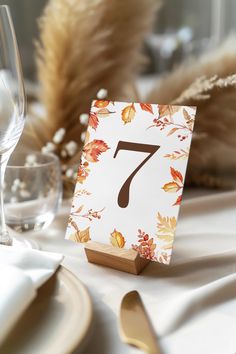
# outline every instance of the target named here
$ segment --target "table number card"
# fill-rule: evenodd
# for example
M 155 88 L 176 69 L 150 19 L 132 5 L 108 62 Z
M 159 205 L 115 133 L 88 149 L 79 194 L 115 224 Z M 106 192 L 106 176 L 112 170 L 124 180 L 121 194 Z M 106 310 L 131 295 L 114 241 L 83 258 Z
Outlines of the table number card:
M 86 140 L 83 151 L 67 230 L 66 238 L 78 242 L 86 242 L 90 240 L 106 243 L 119 248 L 132 248 L 138 251 L 142 257 L 167 264 L 170 262 L 174 237 L 184 184 L 184 180 L 196 111 L 195 107 L 104 101 L 97 100 L 92 103 Z

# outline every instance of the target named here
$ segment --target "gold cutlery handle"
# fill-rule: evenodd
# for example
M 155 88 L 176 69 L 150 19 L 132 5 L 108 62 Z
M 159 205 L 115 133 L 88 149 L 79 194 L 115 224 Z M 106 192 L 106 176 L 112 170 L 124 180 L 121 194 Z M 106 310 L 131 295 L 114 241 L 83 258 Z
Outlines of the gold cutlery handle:
M 149 354 L 162 354 L 159 348 L 154 349 L 150 350 L 146 353 Z

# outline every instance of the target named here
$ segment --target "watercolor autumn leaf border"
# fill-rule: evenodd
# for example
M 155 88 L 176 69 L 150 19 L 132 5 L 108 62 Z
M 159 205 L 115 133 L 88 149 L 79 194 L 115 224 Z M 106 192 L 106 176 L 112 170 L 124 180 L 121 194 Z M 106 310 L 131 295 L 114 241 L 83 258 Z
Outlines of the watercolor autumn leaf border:
M 81 163 L 80 164 L 77 175 L 77 181 L 81 184 L 86 180 L 89 175 L 90 171 L 90 163 L 94 163 L 99 162 L 99 156 L 103 153 L 110 149 L 108 145 L 102 140 L 95 139 L 90 142 L 87 143 L 86 142 L 82 151 Z
M 110 235 L 110 241 L 111 245 L 117 248 L 124 248 L 126 241 L 124 237 L 121 232 L 117 231 L 115 227 L 113 231 Z
M 157 232 L 155 237 L 151 237 L 148 233 L 138 228 L 137 239 L 138 237 L 137 244 L 132 244 L 131 248 L 140 254 L 141 257 L 152 261 L 157 261 L 161 263 L 168 264 L 170 263 L 171 254 L 172 250 L 175 232 L 177 224 L 177 220 L 174 216 L 170 217 L 161 215 L 158 211 L 157 216 Z M 125 238 L 121 232 L 115 229 L 110 235 L 110 241 L 111 245 L 117 248 L 123 248 L 126 242 Z
M 160 131 L 167 130 L 167 136 L 170 136 L 178 132 L 177 138 L 181 141 L 183 141 L 188 138 L 189 135 L 193 133 L 193 130 L 195 118 L 195 112 L 189 113 L 185 106 L 161 105 L 157 104 L 157 105 L 145 103 L 127 103 L 127 105 L 122 109 L 121 114 L 121 118 L 124 124 L 131 123 L 134 119 L 137 111 L 137 107 L 139 107 L 144 111 L 154 115 L 153 124 L 146 128 L 149 129 L 154 127 L 160 129 Z M 96 130 L 99 124 L 99 120 L 102 118 L 105 118 L 117 112 L 108 109 L 109 104 L 116 106 L 114 101 L 101 100 L 93 101 L 88 124 L 92 129 Z M 183 122 L 181 123 L 175 121 L 175 114 L 181 111 L 182 109 Z M 156 106 L 158 110 L 158 115 L 157 113 L 155 117 L 153 108 Z
M 138 236 L 137 234 L 138 240 L 138 244 L 132 244 L 132 248 L 140 254 L 140 256 L 146 259 L 154 261 L 157 261 L 155 250 L 157 246 L 154 242 L 154 239 L 149 236 L 146 232 L 141 230 L 142 229 L 138 229 Z
M 92 106 L 90 113 L 88 125 L 93 129 L 96 130 L 99 124 L 99 122 L 101 118 L 105 118 L 111 115 L 112 114 L 116 113 L 115 111 L 111 111 L 108 109 L 108 105 L 110 104 L 114 106 L 116 104 L 112 101 L 95 100 L 97 101 L 93 101 Z M 132 122 L 135 117 L 136 113 L 136 109 L 137 105 L 141 107 L 142 110 L 148 112 L 152 114 L 154 114 L 152 105 L 151 104 L 141 103 L 127 103 L 127 105 L 122 109 L 121 114 L 121 118 L 124 124 L 127 124 Z
M 80 165 L 78 170 L 77 179 L 77 183 L 83 184 L 89 175 L 90 171 L 90 163 L 94 163 L 99 162 L 99 156 L 103 153 L 110 149 L 110 148 L 105 141 L 100 139 L 95 139 L 89 142 L 89 131 L 87 131 L 87 138 L 83 147 Z M 114 105 L 113 101 L 97 100 L 93 102 L 92 107 L 90 113 L 88 124 L 89 128 L 96 130 L 99 124 L 99 119 L 108 117 L 112 114 L 116 113 L 115 111 L 111 111 L 106 107 L 110 104 Z M 96 111 L 92 111 L 95 106 Z
M 189 137 L 193 132 L 194 123 L 195 119 L 195 111 L 192 115 L 187 111 L 185 107 L 181 106 L 163 105 L 158 105 L 159 112 L 158 116 L 153 119 L 153 124 L 146 129 L 149 129 L 154 127 L 160 129 L 160 131 L 164 130 L 167 131 L 167 137 L 168 137 L 178 132 L 177 138 L 181 141 L 183 141 Z M 183 117 L 184 118 L 182 123 L 175 121 L 175 114 L 181 111 L 182 109 Z
M 96 130 L 99 124 L 100 119 L 109 117 L 112 114 L 116 113 L 115 111 L 111 111 L 106 107 L 110 104 L 112 104 L 114 107 L 114 103 L 113 101 L 101 100 L 95 100 L 97 101 L 93 101 L 89 117 L 88 126 L 95 130 Z
M 157 227 L 158 231 L 157 235 L 157 243 L 144 231 L 138 228 L 138 245 L 132 244 L 132 248 L 139 252 L 142 257 L 168 264 L 170 259 L 176 225 L 176 221 L 175 217 L 162 217 L 159 212 L 157 216 L 158 220 Z M 154 125 L 148 127 L 148 128 L 158 127 L 162 130 L 167 129 L 167 135 L 168 137 L 177 132 L 185 131 L 185 135 L 178 135 L 179 141 L 184 141 L 193 130 L 194 118 L 188 113 L 186 109 L 180 106 L 161 105 L 157 105 L 158 109 L 158 117 L 153 120 Z M 78 172 L 78 180 L 81 184 L 88 177 L 90 170 L 88 164 L 98 162 L 100 155 L 109 149 L 108 145 L 102 140 L 95 139 L 85 144 L 82 155 L 83 161 Z M 114 102 L 97 100 L 92 104 L 96 111 L 91 111 L 89 119 L 89 128 L 96 130 L 99 124 L 99 120 L 108 117 L 115 112 L 107 108 L 109 104 L 115 106 Z M 136 105 L 140 106 L 142 110 L 154 115 L 153 109 L 153 105 L 141 103 L 131 103 L 122 109 L 121 116 L 122 121 L 126 124 L 131 123 L 136 114 Z M 171 175 L 173 180 L 165 184 L 162 188 L 165 192 L 175 193 L 183 188 L 183 177 L 181 173 L 170 166 Z M 90 240 L 89 227 L 84 230 L 78 230 L 77 225 L 72 218 L 72 214 L 69 221 L 74 228 L 77 242 L 86 242 Z M 115 247 L 124 248 L 126 241 L 122 233 L 115 229 L 110 235 L 110 243 Z M 188 158 L 189 150 L 179 149 L 163 156 L 172 160 L 184 160 Z M 82 210 L 83 206 L 80 206 L 76 213 L 79 217 L 87 217 L 91 222 L 94 217 L 99 219 L 100 214 L 104 209 L 98 211 L 88 210 L 87 214 L 79 215 Z M 173 115 L 183 109 L 184 124 L 175 123 Z M 173 206 L 179 205 L 182 199 L 180 194 Z M 167 127 L 172 128 L 168 131 Z
M 161 263 L 168 264 L 170 263 L 171 254 L 173 245 L 175 230 L 176 230 L 177 220 L 173 215 L 172 217 L 166 216 L 162 216 L 158 211 L 157 216 L 157 227 L 156 242 L 154 242 L 154 238 L 149 236 L 150 235 L 138 228 L 138 244 L 132 244 L 132 248 L 139 253 L 141 257 L 148 259 L 148 260 L 157 261 Z
M 157 235 L 156 233 L 157 240 L 155 244 L 154 238 L 149 236 L 150 235 L 138 228 L 138 244 L 132 244 L 132 248 L 138 252 L 140 256 L 153 261 L 157 261 L 161 263 L 168 264 L 170 263 L 170 259 L 173 246 L 175 232 L 177 224 L 177 220 L 175 216 L 162 216 L 159 211 L 157 214 Z M 175 193 L 183 189 L 183 183 L 184 181 L 181 172 L 175 169 L 171 165 L 170 169 L 170 173 L 172 177 L 172 181 L 165 184 L 162 188 L 165 192 L 171 193 Z M 182 193 L 177 198 L 175 202 L 172 206 L 180 205 L 182 200 Z
M 75 242 L 82 243 L 89 242 L 87 241 L 91 240 L 90 235 L 90 226 L 89 226 L 82 230 L 79 229 L 76 220 L 77 219 L 79 218 L 86 219 L 89 224 L 95 219 L 100 220 L 102 216 L 102 212 L 104 211 L 105 207 L 99 210 L 94 210 L 90 207 L 87 211 L 83 212 L 84 208 L 84 205 L 82 204 L 78 207 L 75 210 L 75 205 L 77 204 L 76 199 L 82 196 L 86 197 L 91 195 L 91 194 L 88 190 L 84 189 L 80 189 L 75 191 L 71 210 L 68 222 L 68 227 L 70 227 L 75 231 L 69 235 L 68 239 Z
M 184 180 L 182 175 L 181 172 L 175 169 L 171 166 L 170 167 L 170 171 L 172 178 L 173 179 L 169 182 L 164 184 L 164 185 L 162 188 L 165 192 L 170 193 L 176 193 L 182 190 L 183 190 L 184 184 Z M 174 204 L 171 205 L 173 206 L 180 205 L 182 200 L 182 194 L 180 194 L 177 198 Z
M 164 155 L 164 158 L 167 158 L 171 160 L 184 160 L 188 159 L 190 149 L 188 148 L 187 148 L 184 150 L 185 149 L 175 150 L 172 152 Z

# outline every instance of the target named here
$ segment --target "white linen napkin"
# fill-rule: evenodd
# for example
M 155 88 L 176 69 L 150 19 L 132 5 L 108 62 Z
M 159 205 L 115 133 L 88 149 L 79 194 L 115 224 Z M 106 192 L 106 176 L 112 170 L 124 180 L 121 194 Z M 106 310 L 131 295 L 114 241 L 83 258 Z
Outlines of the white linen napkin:
M 60 254 L 50 253 L 36 250 L 19 248 L 0 245 L 0 322 L 1 324 L 0 339 L 1 344 L 13 326 L 26 309 L 37 295 L 37 289 L 53 275 L 64 257 Z

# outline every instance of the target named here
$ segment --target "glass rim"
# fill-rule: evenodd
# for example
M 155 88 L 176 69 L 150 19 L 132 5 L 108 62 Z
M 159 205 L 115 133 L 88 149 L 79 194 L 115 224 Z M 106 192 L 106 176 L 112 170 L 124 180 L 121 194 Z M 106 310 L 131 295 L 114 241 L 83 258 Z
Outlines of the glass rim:
M 4 8 L 8 10 L 10 9 L 9 5 L 5 4 L 1 5 L 0 4 L 0 8 Z
M 16 76 L 18 81 L 19 89 L 21 93 L 24 98 L 22 104 L 22 109 L 20 113 L 25 117 L 26 115 L 26 97 L 25 88 L 22 80 L 20 80 L 21 76 L 23 79 L 23 75 L 21 59 L 17 40 L 14 25 L 11 14 L 11 9 L 9 5 L 5 4 L 2 5 L 0 5 L 0 16 L 2 17 L 6 17 L 7 21 L 9 25 L 10 35 L 12 39 L 13 50 L 14 52 L 14 57 L 16 58 L 15 62 Z
M 54 164 L 56 163 L 60 168 L 60 162 L 59 157 L 52 153 L 42 153 L 38 151 L 32 151 L 30 152 L 18 152 L 13 154 L 12 157 L 23 156 L 36 155 L 45 156 L 51 158 L 51 161 L 39 162 L 36 161 L 37 165 L 30 165 L 28 166 L 16 164 L 7 164 L 6 169 L 35 169 L 49 166 Z M 8 162 L 9 163 L 11 159 L 11 157 Z

